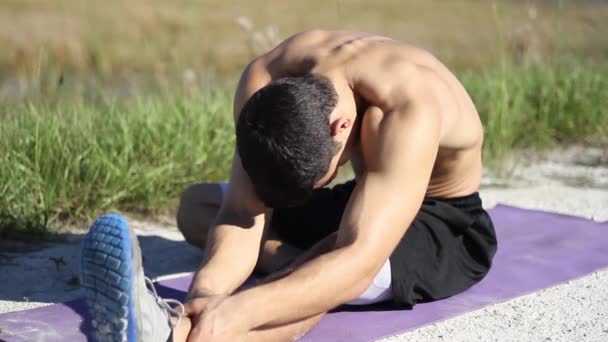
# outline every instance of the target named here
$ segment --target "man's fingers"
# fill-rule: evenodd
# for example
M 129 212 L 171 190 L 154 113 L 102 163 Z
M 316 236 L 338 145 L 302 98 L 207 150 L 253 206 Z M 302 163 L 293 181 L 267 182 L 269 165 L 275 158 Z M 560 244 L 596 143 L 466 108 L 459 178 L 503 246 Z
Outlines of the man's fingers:
M 204 310 L 206 301 L 202 299 L 196 299 L 185 303 L 184 308 L 185 308 L 184 312 L 186 316 L 190 317 L 191 321 L 191 328 L 187 338 L 187 342 L 204 342 L 202 338 L 202 325 L 201 323 L 202 313 Z
M 206 299 L 202 298 L 198 298 L 189 301 L 184 304 L 184 314 L 187 316 L 191 316 L 200 314 L 205 308 L 207 301 Z
M 187 342 L 203 342 L 201 324 L 197 324 L 193 322 L 192 328 L 188 336 Z
M 184 315 L 189 316 L 193 313 L 194 310 L 193 305 L 190 300 L 189 302 L 184 303 Z

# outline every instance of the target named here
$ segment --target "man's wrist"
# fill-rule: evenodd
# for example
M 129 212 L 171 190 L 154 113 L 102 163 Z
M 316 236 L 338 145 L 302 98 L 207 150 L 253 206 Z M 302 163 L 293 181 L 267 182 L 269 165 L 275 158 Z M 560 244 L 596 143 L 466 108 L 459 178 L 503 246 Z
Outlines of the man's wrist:
M 228 295 L 225 293 L 221 293 L 220 291 L 216 291 L 203 287 L 192 287 L 188 292 L 188 293 L 186 297 L 186 301 L 192 299 L 197 298 L 201 298 L 219 295 Z
M 228 295 L 231 293 L 226 289 L 221 288 L 218 284 L 213 284 L 213 277 L 210 276 L 199 270 L 194 276 L 192 283 L 188 292 L 187 299 L 205 297 L 213 296 L 218 295 Z

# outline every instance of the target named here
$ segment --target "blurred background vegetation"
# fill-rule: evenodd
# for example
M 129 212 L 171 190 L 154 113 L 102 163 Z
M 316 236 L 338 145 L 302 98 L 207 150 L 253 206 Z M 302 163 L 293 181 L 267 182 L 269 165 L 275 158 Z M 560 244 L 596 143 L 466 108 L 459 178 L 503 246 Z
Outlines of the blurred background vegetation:
M 241 70 L 248 61 L 295 32 L 313 28 L 362 30 L 383 34 L 428 49 L 458 74 L 474 99 L 486 128 L 485 160 L 489 172 L 504 173 L 506 158 L 518 149 L 539 149 L 573 143 L 608 146 L 608 19 L 608 1 L 524 0 L 375 0 L 299 0 L 225 0 L 108 0 L 101 2 L 86 0 L 1 0 L 0 13 L 0 237 L 20 233 L 44 232 L 66 224 L 80 222 L 109 209 L 154 214 L 174 206 L 181 190 L 191 182 L 226 179 L 233 148 L 233 128 L 230 117 L 232 92 Z

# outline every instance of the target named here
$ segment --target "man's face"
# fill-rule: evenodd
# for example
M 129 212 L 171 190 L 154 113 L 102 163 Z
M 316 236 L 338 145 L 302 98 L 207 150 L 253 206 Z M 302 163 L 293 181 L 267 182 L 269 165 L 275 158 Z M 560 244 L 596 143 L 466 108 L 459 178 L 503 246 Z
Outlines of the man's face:
M 339 166 L 343 165 L 345 163 L 341 163 L 340 159 L 340 154 L 337 154 L 332 160 L 330 164 L 330 166 L 326 174 L 320 179 L 317 182 L 313 187 L 314 188 L 321 188 L 328 185 L 329 184 L 335 179 L 338 173 Z
M 350 136 L 354 119 L 344 119 L 343 115 L 342 117 L 331 122 L 330 124 L 332 128 L 332 134 L 334 141 L 339 147 L 339 149 L 332 159 L 327 172 L 322 178 L 317 181 L 313 188 L 320 188 L 328 185 L 336 178 L 339 167 L 350 161 L 350 155 L 351 147 L 349 143 L 351 141 Z M 336 108 L 335 113 L 338 113 Z
M 329 180 L 327 181 L 326 182 L 323 186 L 326 186 L 330 184 L 336 177 L 338 173 L 338 168 L 335 168 L 335 169 Z

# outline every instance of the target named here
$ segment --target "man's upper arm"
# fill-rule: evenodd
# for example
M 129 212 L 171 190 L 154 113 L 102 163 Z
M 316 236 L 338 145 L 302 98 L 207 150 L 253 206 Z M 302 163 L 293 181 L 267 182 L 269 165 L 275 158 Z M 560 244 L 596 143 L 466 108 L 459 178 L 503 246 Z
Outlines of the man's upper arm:
M 231 211 L 245 211 L 253 216 L 258 215 L 263 212 L 265 208 L 261 201 L 256 196 L 249 178 L 242 166 L 238 153 L 235 148 L 230 179 L 230 187 L 223 201 L 222 208 Z M 236 125 L 241 111 L 247 101 L 252 95 L 271 81 L 270 75 L 266 69 L 265 64 L 262 59 L 256 59 L 247 66 L 242 74 L 238 84 L 234 99 L 233 108 L 233 117 Z
M 369 79 L 361 78 L 360 93 L 372 104 L 372 109 L 364 115 L 361 135 L 366 172 L 356 186 L 346 209 L 339 231 L 338 246 L 359 245 L 358 249 L 367 251 L 362 258 L 367 259 L 370 267 L 379 267 L 390 255 L 415 217 L 425 196 L 437 153 L 440 135 L 440 122 L 439 109 L 431 90 L 422 86 L 410 86 L 421 74 L 407 66 L 403 69 L 370 72 Z
M 212 229 L 208 230 L 209 238 L 205 250 L 205 256 L 202 267 L 195 275 L 191 289 L 195 293 L 231 293 L 242 284 L 254 269 L 259 251 L 260 243 L 263 236 L 266 208 L 256 197 L 249 179 L 242 166 L 237 152 L 235 150 L 232 166 L 230 185 Z M 265 84 L 260 77 L 252 73 L 252 64 L 246 68 L 241 79 L 235 97 L 235 121 L 243 105 L 250 96 Z M 235 262 L 235 252 L 244 257 Z
M 244 105 L 252 95 L 271 81 L 271 76 L 267 69 L 267 62 L 268 56 L 262 56 L 249 63 L 241 75 L 235 94 L 233 105 L 233 115 L 235 122 L 236 122 Z

